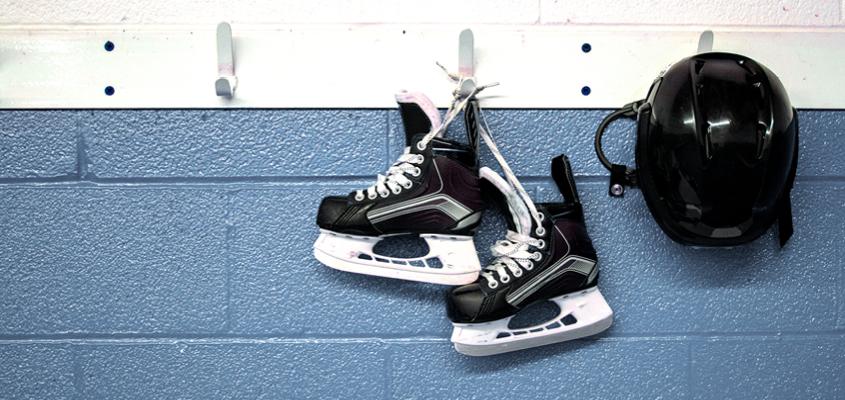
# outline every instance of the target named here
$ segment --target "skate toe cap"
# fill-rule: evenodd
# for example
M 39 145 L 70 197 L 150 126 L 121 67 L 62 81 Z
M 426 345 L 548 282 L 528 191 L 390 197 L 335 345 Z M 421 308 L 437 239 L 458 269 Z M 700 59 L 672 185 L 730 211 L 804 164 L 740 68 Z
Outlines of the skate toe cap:
M 447 312 L 451 321 L 457 323 L 472 322 L 480 311 L 485 297 L 478 284 L 472 284 L 455 288 L 449 294 L 447 304 Z
M 337 196 L 330 196 L 323 199 L 319 207 L 317 218 L 317 223 L 319 227 L 326 229 L 333 229 L 336 223 L 346 210 L 348 205 L 347 197 Z

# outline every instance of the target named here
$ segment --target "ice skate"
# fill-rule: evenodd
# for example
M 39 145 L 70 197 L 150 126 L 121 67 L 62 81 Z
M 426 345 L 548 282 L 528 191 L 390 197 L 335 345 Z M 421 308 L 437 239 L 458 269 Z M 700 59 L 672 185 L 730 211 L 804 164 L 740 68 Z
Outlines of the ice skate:
M 457 98 L 441 123 L 439 112 L 424 95 L 404 92 L 397 96 L 406 136 L 406 150 L 384 175 L 379 175 L 375 184 L 365 189 L 355 191 L 346 196 L 323 198 L 316 220 L 321 232 L 314 246 L 315 257 L 324 264 L 338 270 L 392 278 L 449 285 L 468 284 L 477 279 L 480 268 L 472 237 L 481 219 L 483 206 L 477 167 L 477 140 L 472 113 L 475 93 L 463 98 Z M 374 246 L 386 236 L 416 234 L 427 243 L 429 250 L 425 256 L 409 258 L 388 257 L 374 253 Z M 468 144 L 442 138 L 448 126 L 464 108 L 467 121 Z
M 497 354 L 590 336 L 610 328 L 614 314 L 597 287 L 598 273 L 596 254 L 586 230 L 582 210 L 568 161 L 565 156 L 559 156 L 552 161 L 552 175 L 565 200 L 561 203 L 534 204 L 506 165 L 502 164 L 508 182 L 488 168 L 481 168 L 481 177 L 492 184 L 493 190 L 508 215 L 508 232 L 505 240 L 498 241 L 491 249 L 496 259 L 482 271 L 477 282 L 453 289 L 448 298 L 448 313 L 454 327 L 451 339 L 457 351 L 466 355 L 481 356 Z M 554 318 L 530 327 L 513 329 L 508 325 L 517 313 L 529 305 L 549 300 L 557 305 L 559 312 Z M 487 139 L 483 130 L 481 137 Z

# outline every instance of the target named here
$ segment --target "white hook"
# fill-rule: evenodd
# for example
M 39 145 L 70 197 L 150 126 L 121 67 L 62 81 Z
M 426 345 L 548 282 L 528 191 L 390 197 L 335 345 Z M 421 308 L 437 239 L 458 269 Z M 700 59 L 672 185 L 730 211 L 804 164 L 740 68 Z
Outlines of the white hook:
M 697 54 L 711 52 L 713 49 L 714 38 L 714 34 L 711 30 L 707 30 L 702 32 L 699 38 Z
M 218 96 L 232 97 L 237 85 L 237 79 L 234 69 L 234 50 L 231 27 L 229 23 L 225 22 L 221 22 L 217 27 L 217 54 L 218 72 L 219 76 L 215 83 L 216 92 Z
M 466 29 L 460 32 L 459 39 L 458 60 L 459 90 L 460 95 L 464 96 L 468 96 L 476 89 L 477 85 L 474 75 L 475 62 L 474 51 L 474 36 L 471 29 Z

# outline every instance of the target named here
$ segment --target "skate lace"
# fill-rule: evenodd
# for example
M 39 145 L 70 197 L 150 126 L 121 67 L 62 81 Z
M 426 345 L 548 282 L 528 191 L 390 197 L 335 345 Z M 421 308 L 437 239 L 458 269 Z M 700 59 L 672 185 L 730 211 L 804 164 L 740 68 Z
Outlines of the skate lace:
M 533 262 L 542 259 L 542 252 L 528 252 L 530 245 L 541 249 L 545 247 L 545 241 L 525 234 L 509 231 L 505 240 L 498 242 L 490 249 L 497 258 L 481 274 L 488 282 L 488 286 L 494 290 L 499 284 L 493 273 L 495 272 L 502 283 L 508 283 L 511 278 L 507 273 L 509 270 L 515 279 L 523 275 L 520 267 L 530 271 L 533 267 Z M 477 118 L 479 122 L 479 134 L 500 166 L 505 177 L 523 201 L 532 217 L 534 225 L 533 235 L 540 238 L 545 237 L 546 233 L 543 223 L 544 216 L 537 210 L 536 206 L 502 155 L 490 133 L 490 128 L 479 106 Z
M 408 146 L 402 155 L 388 169 L 387 173 L 378 175 L 374 184 L 365 189 L 357 190 L 355 196 L 356 201 L 362 201 L 365 197 L 373 201 L 377 196 L 384 198 L 392 194 L 398 194 L 405 190 L 412 188 L 413 182 L 407 175 L 418 177 L 422 170 L 416 165 L 423 164 L 425 157 L 420 154 L 412 154 Z M 453 92 L 453 99 L 443 121 L 439 126 L 435 127 L 416 143 L 416 147 L 420 151 L 424 150 L 433 139 L 443 133 L 454 120 L 466 107 L 469 101 L 484 89 L 498 84 L 496 83 L 475 87 L 468 95 L 464 96 L 457 91 Z M 450 80 L 455 78 L 449 74 Z
M 388 196 L 392 193 L 397 194 L 401 193 L 402 189 L 409 189 L 413 186 L 413 182 L 406 175 L 410 175 L 415 177 L 420 175 L 421 171 L 417 165 L 421 164 L 424 160 L 424 156 L 410 153 L 410 148 L 406 148 L 404 153 L 399 158 L 387 171 L 386 175 L 379 174 L 376 179 L 376 183 L 365 189 L 356 191 L 355 199 L 359 201 L 364 200 L 366 190 L 366 197 L 372 200 L 379 196 L 384 198 Z
M 495 289 L 499 284 L 494 273 L 498 276 L 498 280 L 504 283 L 508 283 L 511 278 L 511 274 L 515 278 L 520 278 L 523 274 L 523 269 L 527 271 L 533 270 L 534 262 L 542 259 L 542 253 L 538 251 L 532 251 L 532 247 L 537 249 L 546 247 L 544 239 L 537 239 L 530 236 L 525 236 L 513 231 L 508 231 L 505 240 L 498 240 L 491 248 L 492 254 L 497 258 L 481 272 L 480 276 L 486 279 L 489 287 Z

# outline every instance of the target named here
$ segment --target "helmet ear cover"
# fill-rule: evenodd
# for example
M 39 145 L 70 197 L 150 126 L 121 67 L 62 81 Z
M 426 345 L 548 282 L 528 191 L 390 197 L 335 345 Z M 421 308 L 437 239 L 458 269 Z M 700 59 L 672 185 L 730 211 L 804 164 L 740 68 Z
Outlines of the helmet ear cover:
M 790 197 L 798 161 L 798 117 L 776 75 L 763 66 L 746 57 L 724 53 L 709 53 L 680 60 L 667 85 L 663 75 L 652 83 L 647 99 L 631 103 L 607 116 L 597 129 L 595 145 L 598 158 L 611 173 L 609 195 L 622 198 L 624 187 L 640 187 L 651 214 L 668 237 L 681 244 L 700 246 L 734 246 L 752 241 L 763 234 L 777 219 L 780 245 L 784 246 L 793 233 Z M 636 169 L 609 162 L 603 152 L 601 142 L 603 132 L 611 122 L 622 117 L 637 119 Z M 732 108 L 745 106 L 724 96 L 725 88 L 736 91 L 739 100 L 749 93 L 762 93 L 761 105 L 748 102 L 762 114 L 771 116 L 761 119 L 747 109 Z M 691 92 L 683 73 L 698 74 L 707 62 L 711 63 L 702 73 Z M 747 72 L 755 81 L 737 80 L 731 69 Z M 748 144 L 757 140 L 754 156 L 748 164 Z M 754 132 L 748 129 L 749 123 L 764 127 Z M 655 115 L 655 101 L 660 102 L 661 114 Z M 682 120 L 678 110 L 687 111 Z M 670 88 L 661 92 L 661 83 Z M 718 74 L 726 70 L 726 77 Z

